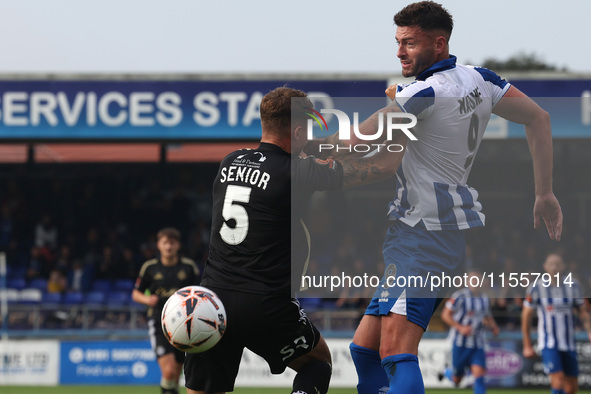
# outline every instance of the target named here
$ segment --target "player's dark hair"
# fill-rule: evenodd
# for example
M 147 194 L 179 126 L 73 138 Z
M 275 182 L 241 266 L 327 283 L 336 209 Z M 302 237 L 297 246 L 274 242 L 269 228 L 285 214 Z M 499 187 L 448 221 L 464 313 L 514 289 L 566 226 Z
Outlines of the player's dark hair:
M 421 1 L 419 2 L 410 4 L 397 13 L 394 17 L 394 22 L 398 27 L 417 26 L 424 30 L 442 30 L 448 33 L 450 37 L 453 29 L 453 19 L 451 15 L 442 5 L 432 1 Z M 449 36 L 447 40 L 449 41 Z
M 292 119 L 295 121 L 303 121 L 305 118 L 306 107 L 311 108 L 314 106 L 303 91 L 290 88 L 284 86 L 275 89 L 264 96 L 261 102 L 260 109 L 262 127 L 266 132 L 285 133 L 290 133 Z M 297 100 L 292 104 L 292 98 L 302 98 L 301 100 Z
M 157 240 L 159 240 L 164 237 L 180 242 L 181 240 L 181 235 L 180 231 L 175 228 L 171 227 L 167 227 L 162 229 L 157 233 Z

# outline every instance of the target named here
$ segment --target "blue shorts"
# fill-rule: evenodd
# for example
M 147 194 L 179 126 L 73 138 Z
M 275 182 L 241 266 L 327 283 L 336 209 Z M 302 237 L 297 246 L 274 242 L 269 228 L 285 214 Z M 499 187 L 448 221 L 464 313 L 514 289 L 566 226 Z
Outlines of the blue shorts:
M 480 348 L 470 348 L 459 346 L 452 346 L 452 359 L 453 375 L 457 377 L 463 377 L 465 370 L 473 365 L 477 365 L 486 368 L 486 358 L 485 354 L 484 349 Z
M 390 312 L 407 316 L 407 320 L 419 325 L 425 330 L 434 312 L 437 308 L 448 289 L 438 287 L 431 290 L 429 277 L 444 274 L 450 276 L 456 275 L 465 262 L 465 234 L 461 230 L 427 231 L 421 221 L 414 228 L 397 220 L 388 230 L 383 248 L 384 259 L 386 266 L 385 273 L 365 313 L 369 315 L 386 315 Z M 419 285 L 422 281 L 423 286 Z
M 544 372 L 547 374 L 558 372 L 564 372 L 565 376 L 577 377 L 579 374 L 578 362 L 577 360 L 576 351 L 560 351 L 556 349 L 542 349 L 542 359 L 544 367 Z

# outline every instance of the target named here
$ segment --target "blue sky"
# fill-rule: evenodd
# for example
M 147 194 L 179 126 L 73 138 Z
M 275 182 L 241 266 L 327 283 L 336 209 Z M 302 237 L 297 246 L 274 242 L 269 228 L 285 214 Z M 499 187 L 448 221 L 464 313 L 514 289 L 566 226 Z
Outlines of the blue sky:
M 400 73 L 400 67 L 395 55 L 393 14 L 412 1 L 402 0 L 283 1 L 279 0 L 246 1 L 152 0 L 3 0 L 0 15 L 0 51 L 2 58 L 0 73 L 174 73 L 229 72 L 248 73 Z M 451 42 L 451 51 L 464 63 L 479 64 L 487 57 L 506 58 L 521 51 L 537 54 L 547 62 L 573 71 L 591 73 L 591 55 L 589 39 L 589 16 L 591 12 L 591 0 L 498 0 L 492 1 L 440 0 L 455 18 L 455 27 Z

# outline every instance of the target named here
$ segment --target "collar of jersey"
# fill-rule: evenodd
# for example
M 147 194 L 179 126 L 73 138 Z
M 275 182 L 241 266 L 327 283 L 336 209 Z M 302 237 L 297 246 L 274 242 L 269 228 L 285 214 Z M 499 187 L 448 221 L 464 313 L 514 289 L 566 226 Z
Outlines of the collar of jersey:
M 443 60 L 434 64 L 430 67 L 419 74 L 416 79 L 417 80 L 423 81 L 430 77 L 435 73 L 454 68 L 456 67 L 456 63 L 457 57 L 453 55 L 449 55 L 451 56 L 447 59 Z
M 281 147 L 275 144 L 263 142 L 260 142 L 258 147 L 257 150 L 263 150 L 268 151 L 272 150 L 288 154 L 290 153 L 285 152 Z

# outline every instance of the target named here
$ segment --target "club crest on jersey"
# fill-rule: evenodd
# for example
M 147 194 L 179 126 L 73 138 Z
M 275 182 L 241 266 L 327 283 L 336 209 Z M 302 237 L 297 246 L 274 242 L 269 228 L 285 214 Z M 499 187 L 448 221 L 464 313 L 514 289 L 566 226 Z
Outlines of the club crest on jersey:
M 180 281 L 182 281 L 186 279 L 187 277 L 186 271 L 182 270 L 178 272 L 177 277 Z

